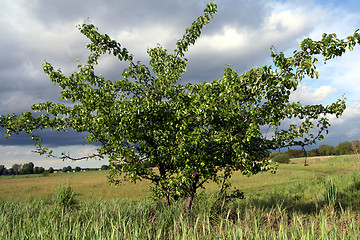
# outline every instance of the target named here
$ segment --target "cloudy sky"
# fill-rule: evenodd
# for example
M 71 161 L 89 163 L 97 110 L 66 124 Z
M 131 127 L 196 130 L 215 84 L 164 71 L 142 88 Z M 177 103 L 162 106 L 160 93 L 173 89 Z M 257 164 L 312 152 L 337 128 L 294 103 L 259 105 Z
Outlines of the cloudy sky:
M 181 37 L 185 30 L 203 11 L 208 0 L 109 0 L 105 1 L 89 0 L 1 0 L 0 8 L 0 114 L 19 113 L 29 110 L 32 104 L 49 101 L 59 101 L 59 87 L 53 85 L 42 71 L 42 64 L 45 59 L 56 68 L 60 68 L 67 74 L 74 72 L 78 63 L 75 61 L 86 62 L 87 52 L 85 46 L 88 41 L 77 29 L 76 25 L 84 22 L 87 18 L 98 27 L 100 32 L 109 34 L 135 55 L 136 59 L 145 62 L 149 59 L 146 54 L 147 48 L 154 47 L 158 43 L 169 50 L 173 50 L 177 39 Z M 183 78 L 183 82 L 209 82 L 222 76 L 224 68 L 229 64 L 240 72 L 271 63 L 269 46 L 274 45 L 277 50 L 290 54 L 299 47 L 300 41 L 308 36 L 319 41 L 323 32 L 335 33 L 340 37 L 351 35 L 360 27 L 360 4 L 358 0 L 312 0 L 255 0 L 217 0 L 218 12 L 210 24 L 204 30 L 196 45 L 191 47 L 187 56 L 189 60 L 188 71 Z M 344 95 L 347 99 L 347 108 L 341 119 L 333 119 L 329 134 L 318 144 L 330 144 L 336 146 L 339 142 L 360 139 L 360 46 L 342 57 L 318 66 L 320 76 L 318 80 L 307 79 L 302 82 L 297 92 L 293 94 L 292 99 L 301 101 L 305 104 L 330 103 Z M 31 161 L 37 166 L 49 167 L 76 166 L 100 166 L 107 161 L 64 162 L 39 156 L 30 152 L 34 148 L 32 142 L 24 135 L 15 136 L 8 139 L 3 139 L 4 130 L 0 130 L 0 163 L 10 167 L 15 163 L 25 163 Z M 71 133 L 64 134 L 44 133 L 44 142 L 53 147 L 56 153 L 67 152 L 74 156 L 86 155 L 97 149 L 93 146 L 85 144 L 84 135 Z M 109 57 L 103 57 L 97 71 L 108 79 L 120 79 L 123 65 Z

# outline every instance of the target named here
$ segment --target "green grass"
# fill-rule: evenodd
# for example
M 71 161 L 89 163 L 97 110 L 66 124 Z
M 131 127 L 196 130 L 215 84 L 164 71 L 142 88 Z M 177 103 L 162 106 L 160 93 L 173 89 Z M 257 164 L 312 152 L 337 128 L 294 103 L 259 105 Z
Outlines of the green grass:
M 51 174 L 47 177 L 43 177 L 30 175 L 26 178 L 22 176 L 0 176 L 0 199 L 8 200 L 15 199 L 38 198 L 53 194 L 56 188 L 63 183 L 69 181 L 73 189 L 79 194 L 78 198 L 81 200 L 97 199 L 95 200 L 108 199 L 108 200 L 115 199 L 140 199 L 147 196 L 149 193 L 148 186 L 148 182 L 143 181 L 136 185 L 126 182 L 117 187 L 108 184 L 107 179 L 108 171 L 89 171 L 91 172 L 61 173 Z
M 107 171 L 92 171 L 90 172 L 66 173 L 50 174 L 47 178 L 39 175 L 0 176 L 0 199 L 16 199 L 37 198 L 53 194 L 55 189 L 64 182 L 69 181 L 74 190 L 79 194 L 78 199 L 83 200 L 94 199 L 98 200 L 127 199 L 142 199 L 150 194 L 148 189 L 149 181 L 141 181 L 136 184 L 125 182 L 121 185 L 117 187 L 107 184 Z M 291 161 L 291 164 L 280 164 L 276 175 L 267 172 L 250 177 L 242 176 L 239 172 L 235 172 L 231 180 L 233 186 L 247 193 L 266 191 L 279 187 L 298 182 L 307 179 L 315 179 L 320 176 L 340 175 L 360 168 L 360 157 L 357 155 L 346 155 L 327 158 L 318 157 L 312 158 L 308 158 L 309 166 L 303 166 L 304 159 L 296 159 Z M 213 183 L 208 183 L 205 188 L 210 192 L 217 191 L 218 187 Z
M 148 197 L 147 182 L 134 185 L 128 183 L 116 188 L 106 184 L 106 172 L 94 172 L 59 174 L 48 177 L 18 178 L 0 177 L 0 239 L 358 239 L 360 235 L 360 185 L 359 160 L 358 156 L 342 156 L 324 159 L 316 158 L 309 159 L 309 166 L 303 166 L 303 159 L 292 160 L 292 164 L 280 165 L 277 174 L 265 173 L 248 178 L 236 173 L 232 179 L 233 185 L 245 191 L 246 199 L 237 199 L 226 201 L 216 195 L 214 184 L 208 184 L 209 190 L 200 193 L 195 200 L 193 210 L 189 213 L 183 212 L 183 201 L 176 202 L 173 206 L 167 206 L 160 202 L 154 202 Z M 69 182 L 72 188 L 67 185 L 60 185 Z
M 345 196 L 348 190 L 344 192 L 343 189 L 351 189 L 354 183 L 360 184 L 360 174 L 335 177 L 333 183 L 343 195 L 336 197 L 333 203 L 318 199 L 327 195 L 325 190 L 314 195 L 312 202 L 313 208 L 309 211 L 310 205 L 300 206 L 303 201 L 308 202 L 301 196 L 306 196 L 305 192 L 313 187 L 325 189 L 328 178 L 323 181 L 315 181 L 307 183 L 299 190 L 298 186 L 289 185 L 284 191 L 274 191 L 258 193 L 243 200 L 237 200 L 226 202 L 213 194 L 200 194 L 196 199 L 191 214 L 184 213 L 181 201 L 169 207 L 160 202 L 153 202 L 148 199 L 137 200 L 99 201 L 81 201 L 73 208 L 60 208 L 54 198 L 48 197 L 34 199 L 7 201 L 0 201 L 0 239 L 357 239 L 360 233 L 360 215 L 359 211 L 352 209 L 351 201 Z M 338 183 L 346 180 L 347 186 L 341 187 Z M 341 202 L 346 203 L 344 207 Z M 360 190 L 355 193 L 360 194 Z

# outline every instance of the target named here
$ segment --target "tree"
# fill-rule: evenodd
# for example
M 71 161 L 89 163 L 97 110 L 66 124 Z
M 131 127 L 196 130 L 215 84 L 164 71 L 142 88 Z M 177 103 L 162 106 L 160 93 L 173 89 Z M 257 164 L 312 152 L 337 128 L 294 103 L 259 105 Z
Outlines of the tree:
M 109 168 L 109 166 L 107 165 L 102 165 L 101 168 L 101 170 L 108 170 Z
M 4 165 L 0 165 L 0 176 L 3 175 L 5 175 L 6 167 Z
M 53 167 L 50 167 L 48 170 L 49 173 L 53 173 L 54 171 Z
M 7 175 L 15 175 L 16 174 L 13 168 L 11 168 L 5 171 L 6 176 Z
M 319 151 L 320 150 L 316 148 L 314 149 L 313 149 L 309 151 L 307 151 L 307 156 L 310 157 L 319 156 L 320 155 Z
M 190 209 L 197 190 L 209 181 L 214 181 L 221 186 L 228 186 L 227 182 L 234 170 L 248 176 L 270 170 L 275 170 L 275 166 L 266 157 L 269 151 L 285 147 L 310 145 L 323 138 L 329 126 L 329 115 L 341 116 L 345 108 L 345 102 L 342 98 L 329 105 L 304 105 L 288 100 L 291 92 L 296 90 L 301 80 L 306 77 L 317 78 L 316 65 L 318 61 L 316 57 L 323 56 L 325 61 L 340 56 L 348 49 L 352 50 L 354 46 L 360 42 L 360 35 L 357 31 L 346 39 L 338 39 L 335 34 L 324 34 L 319 42 L 308 38 L 302 41 L 298 50 L 288 57 L 272 48 L 273 65 L 254 68 L 242 74 L 229 67 L 224 70 L 224 76 L 211 82 L 192 84 L 180 84 L 181 76 L 186 70 L 187 64 L 186 53 L 216 12 L 217 6 L 211 2 L 204 11 L 204 15 L 196 19 L 186 31 L 182 38 L 177 41 L 175 50 L 170 52 L 159 45 L 147 51 L 150 57 L 149 66 L 135 60 L 134 56 L 125 48 L 106 34 L 101 34 L 95 26 L 87 22 L 77 27 L 91 42 L 86 45 L 90 52 L 87 63 L 78 65 L 78 71 L 68 77 L 47 62 L 43 64 L 44 72 L 49 75 L 51 81 L 61 87 L 60 103 L 47 102 L 33 105 L 32 112 L 25 112 L 19 116 L 12 114 L 1 116 L 0 123 L 6 130 L 6 137 L 25 131 L 34 141 L 38 153 L 53 156 L 51 149 L 42 147 L 40 137 L 34 134 L 32 130 L 54 129 L 58 131 L 74 130 L 78 132 L 88 132 L 87 142 L 100 144 L 96 154 L 87 157 L 75 158 L 62 153 L 62 159 L 76 160 L 108 156 L 111 168 L 109 181 L 116 184 L 122 182 L 120 176 L 132 182 L 146 178 L 152 183 L 151 188 L 156 197 L 162 198 L 169 204 L 180 197 L 187 199 L 186 208 Z M 129 67 L 122 72 L 123 79 L 111 81 L 95 73 L 95 68 L 101 55 L 110 53 L 120 61 L 129 62 Z M 285 119 L 293 119 L 297 124 L 283 125 Z M 260 129 L 270 129 L 271 134 L 264 134 Z M 157 169 L 147 168 L 144 160 Z
M 68 171 L 67 167 L 63 167 L 62 170 L 63 173 L 66 173 Z
M 34 164 L 31 162 L 24 164 L 21 169 L 22 174 L 33 174 L 34 172 Z
M 73 170 L 71 166 L 67 166 L 66 169 L 67 172 L 72 172 L 72 170 Z
M 305 150 L 303 149 L 290 149 L 285 153 L 287 154 L 289 158 L 296 158 L 305 157 Z
M 80 172 L 81 170 L 82 169 L 78 166 L 76 166 L 74 170 L 76 171 L 74 172 Z
M 324 144 L 322 145 L 320 145 L 319 148 L 319 154 L 322 156 L 328 156 L 333 155 L 335 154 L 334 149 L 334 147 L 330 145 Z
M 13 172 L 13 174 L 17 175 L 17 174 L 21 173 L 19 172 L 22 167 L 22 164 L 15 164 L 17 163 L 13 164 L 12 168 L 11 168 Z
M 343 155 L 352 154 L 353 152 L 353 147 L 351 143 L 347 141 L 345 142 L 339 143 L 334 149 L 335 154 L 339 155 Z
M 34 169 L 34 173 L 37 174 L 42 174 L 46 171 L 45 170 L 43 167 L 35 167 Z

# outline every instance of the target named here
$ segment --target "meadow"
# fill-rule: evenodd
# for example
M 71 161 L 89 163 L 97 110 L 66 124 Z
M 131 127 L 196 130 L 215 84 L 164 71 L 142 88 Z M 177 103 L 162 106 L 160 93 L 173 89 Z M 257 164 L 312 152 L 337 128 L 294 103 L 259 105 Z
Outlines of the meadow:
M 309 166 L 304 166 L 304 159 L 293 159 L 291 164 L 280 165 L 276 174 L 264 173 L 250 177 L 245 177 L 236 172 L 231 180 L 233 186 L 245 193 L 245 199 L 227 199 L 217 195 L 216 185 L 208 184 L 205 191 L 200 192 L 190 213 L 184 212 L 180 201 L 171 206 L 166 206 L 160 201 L 153 201 L 148 190 L 148 182 L 143 181 L 136 184 L 124 183 L 117 187 L 106 184 L 107 171 L 55 174 L 45 177 L 40 175 L 31 177 L 17 176 L 13 177 L 5 176 L 0 177 L 0 239 L 358 239 L 360 235 L 360 155 L 347 155 L 345 156 L 307 158 Z M 71 198 L 76 201 L 59 204 L 58 198 L 65 195 L 65 201 Z

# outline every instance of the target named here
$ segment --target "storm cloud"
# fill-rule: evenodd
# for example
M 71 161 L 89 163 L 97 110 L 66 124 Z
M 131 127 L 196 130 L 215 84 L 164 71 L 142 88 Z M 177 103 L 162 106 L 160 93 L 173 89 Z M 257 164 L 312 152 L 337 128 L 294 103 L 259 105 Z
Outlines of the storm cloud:
M 60 88 L 52 83 L 42 70 L 42 63 L 46 60 L 66 74 L 76 71 L 77 61 L 85 62 L 88 54 L 85 46 L 89 41 L 81 35 L 76 27 L 87 19 L 99 28 L 100 32 L 108 34 L 135 55 L 135 59 L 145 63 L 149 60 L 146 50 L 159 44 L 171 51 L 174 49 L 176 41 L 197 17 L 201 15 L 208 1 L 178 0 L 169 1 L 165 0 L 150 1 L 146 0 L 114 0 L 104 1 L 90 0 L 86 1 L 74 0 L 53 1 L 43 0 L 28 1 L 24 0 L 6 1 L 0 3 L 0 93 L 0 114 L 28 112 L 32 104 L 49 101 L 59 101 Z M 202 35 L 195 45 L 190 47 L 187 57 L 189 61 L 187 72 L 183 76 L 182 82 L 210 82 L 222 76 L 224 68 L 229 65 L 240 73 L 255 67 L 271 64 L 270 46 L 274 45 L 276 50 L 291 54 L 294 50 L 299 48 L 300 41 L 306 37 L 320 39 L 323 32 L 336 32 L 342 37 L 352 34 L 360 25 L 359 9 L 357 1 L 282 1 L 218 0 L 218 11 L 211 23 L 202 31 Z M 307 104 L 322 103 L 330 103 L 345 94 L 347 98 L 348 108 L 341 119 L 334 119 L 329 135 L 320 144 L 324 143 L 336 145 L 340 141 L 359 139 L 357 124 L 360 120 L 359 107 L 360 98 L 358 93 L 360 89 L 358 67 L 360 63 L 359 48 L 355 48 L 354 52 L 325 65 L 319 64 L 320 79 L 316 80 L 307 79 L 302 82 L 298 92 L 294 93 L 293 99 Z M 41 134 L 47 144 L 54 147 L 84 145 L 86 133 L 79 134 L 71 131 L 58 133 L 45 132 Z M 120 79 L 122 70 L 126 65 L 109 56 L 103 56 L 96 71 L 111 80 Z M 32 142 L 23 134 L 8 139 L 0 138 L 0 144 L 4 149 L 8 146 L 31 146 Z M 2 155 L 0 160 L 15 161 L 19 158 Z M 0 130 L 0 134 L 4 135 L 4 130 Z

